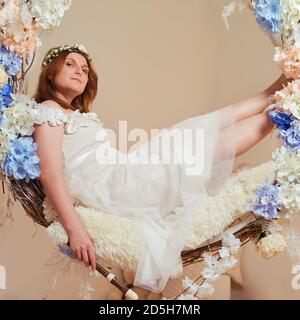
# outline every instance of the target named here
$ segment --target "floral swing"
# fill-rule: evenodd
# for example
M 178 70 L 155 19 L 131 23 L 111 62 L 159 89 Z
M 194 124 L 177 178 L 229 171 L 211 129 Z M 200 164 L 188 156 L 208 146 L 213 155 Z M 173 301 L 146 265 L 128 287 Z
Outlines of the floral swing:
M 227 270 L 234 267 L 237 261 L 234 256 L 242 245 L 253 239 L 261 256 L 268 258 L 284 250 L 288 246 L 291 250 L 295 244 L 289 226 L 293 216 L 299 212 L 299 179 L 300 116 L 299 103 L 299 64 L 300 48 L 298 23 L 292 23 L 299 20 L 300 14 L 298 6 L 291 10 L 293 1 L 232 1 L 223 11 L 224 22 L 228 25 L 227 18 L 233 12 L 237 5 L 242 8 L 246 5 L 255 13 L 257 22 L 276 44 L 274 58 L 281 70 L 289 78 L 294 79 L 287 87 L 271 96 L 269 114 L 279 131 L 278 137 L 282 143 L 272 154 L 272 160 L 253 168 L 248 168 L 234 173 L 226 182 L 222 190 L 199 208 L 194 218 L 191 230 L 186 239 L 186 249 L 181 254 L 183 267 L 202 261 L 206 264 L 196 281 L 186 278 L 183 282 L 183 291 L 172 299 L 197 299 L 212 294 L 214 281 Z M 55 218 L 55 213 L 48 201 L 38 177 L 40 173 L 36 147 L 32 137 L 34 124 L 47 122 L 51 125 L 58 125 L 62 119 L 53 110 L 45 111 L 35 102 L 22 93 L 22 87 L 25 75 L 32 64 L 36 50 L 40 46 L 39 33 L 42 29 L 58 26 L 61 18 L 60 14 L 70 7 L 71 1 L 38 1 L 5 0 L 1 2 L 0 11 L 1 32 L 0 81 L 0 151 L 1 177 L 4 193 L 6 185 L 14 200 L 20 201 L 26 213 L 33 221 L 46 228 L 48 234 L 63 254 L 70 255 L 67 236 L 61 224 Z M 123 219 L 98 210 L 89 210 L 75 201 L 74 206 L 92 239 L 102 242 L 95 244 L 97 257 L 97 271 L 121 291 L 125 299 L 138 299 L 137 294 L 131 289 L 133 285 L 127 285 L 118 280 L 100 261 L 112 262 L 127 270 L 134 271 L 139 253 L 143 250 L 144 240 L 133 220 Z M 17 23 L 24 28 L 17 28 L 15 17 L 18 19 Z

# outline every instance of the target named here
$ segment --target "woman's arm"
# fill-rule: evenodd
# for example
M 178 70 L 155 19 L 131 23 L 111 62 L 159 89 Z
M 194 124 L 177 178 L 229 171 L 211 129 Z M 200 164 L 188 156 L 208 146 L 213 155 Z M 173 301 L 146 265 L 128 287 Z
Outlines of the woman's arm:
M 273 83 L 269 87 L 258 94 L 252 97 L 243 100 L 233 104 L 234 114 L 234 122 L 238 122 L 246 119 L 256 115 L 264 111 L 269 104 L 268 98 L 272 95 L 277 91 L 281 90 L 288 82 L 293 79 L 287 79 L 284 74 L 280 74 L 282 75 Z
M 91 265 L 92 269 L 96 270 L 96 260 L 92 242 L 84 227 L 84 226 L 74 208 L 72 198 L 70 194 L 65 180 L 63 175 L 62 166 L 62 147 L 64 132 L 63 125 L 51 127 L 46 123 L 41 125 L 37 125 L 33 134 L 34 139 L 38 146 L 37 153 L 40 159 L 40 168 L 41 170 L 40 181 L 44 188 L 45 193 L 50 202 L 53 206 L 58 215 L 59 220 L 68 234 L 70 246 L 78 259 L 84 261 L 87 266 Z M 62 108 L 54 102 L 44 103 L 48 107 L 55 107 Z

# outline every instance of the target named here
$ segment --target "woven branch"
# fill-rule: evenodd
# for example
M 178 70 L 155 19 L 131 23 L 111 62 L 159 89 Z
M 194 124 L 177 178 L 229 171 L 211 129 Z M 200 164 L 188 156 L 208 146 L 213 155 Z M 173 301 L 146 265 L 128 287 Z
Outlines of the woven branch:
M 13 196 L 14 200 L 18 200 L 22 205 L 27 215 L 31 217 L 35 222 L 42 226 L 47 228 L 51 223 L 46 220 L 43 213 L 43 206 L 42 206 L 45 196 L 44 190 L 42 184 L 38 179 L 30 180 L 28 183 L 23 180 L 17 180 L 9 176 L 9 189 Z
M 23 180 L 17 180 L 13 178 L 9 178 L 9 189 L 12 194 L 15 201 L 18 200 L 22 205 L 27 215 L 40 225 L 46 228 L 52 223 L 45 219 L 43 204 L 45 197 L 44 189 L 40 181 L 37 179 L 27 182 Z M 222 248 L 222 240 L 218 240 L 213 242 L 212 242 L 195 249 L 182 251 L 181 255 L 183 266 L 185 266 L 203 261 L 203 253 L 209 251 L 213 253 Z M 242 245 L 255 238 L 260 234 L 261 230 L 260 218 L 248 224 L 234 233 L 234 235 L 240 239 Z M 123 297 L 127 293 L 131 286 L 121 282 L 115 276 L 110 282 L 123 293 Z M 98 263 L 97 262 L 96 270 L 106 278 L 111 273 Z M 230 225 L 226 229 L 230 229 L 241 222 L 241 218 L 238 218 Z
M 213 253 L 221 249 L 223 245 L 222 244 L 222 240 L 219 240 L 202 246 L 196 249 L 190 250 L 182 251 L 181 255 L 184 266 L 200 262 L 204 260 L 202 256 L 204 252 L 208 252 L 209 251 Z M 260 219 L 250 223 L 244 227 L 237 231 L 233 233 L 235 237 L 239 238 L 242 246 L 251 240 L 256 238 L 261 232 L 261 227 L 260 222 L 259 224 Z M 240 220 L 236 219 L 233 224 L 232 224 L 225 229 L 228 229 L 240 222 Z
M 17 180 L 9 176 L 9 189 L 15 201 L 18 200 L 22 205 L 26 213 L 33 221 L 37 223 L 43 227 L 47 228 L 51 223 L 46 220 L 43 211 L 44 211 L 43 204 L 45 197 L 44 189 L 41 183 L 38 179 L 31 180 L 27 183 L 26 181 L 22 180 Z M 124 297 L 126 296 L 130 299 L 136 299 L 137 295 L 125 284 L 123 283 L 114 276 L 110 282 L 122 292 Z M 112 273 L 109 271 L 100 264 L 96 263 L 96 270 L 106 278 Z

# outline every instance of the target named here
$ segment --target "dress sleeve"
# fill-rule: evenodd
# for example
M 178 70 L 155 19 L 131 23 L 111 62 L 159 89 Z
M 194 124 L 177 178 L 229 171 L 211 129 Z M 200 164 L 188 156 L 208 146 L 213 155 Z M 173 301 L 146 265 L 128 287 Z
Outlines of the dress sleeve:
M 52 108 L 38 104 L 38 105 L 35 111 L 35 123 L 38 124 L 42 124 L 47 122 L 50 126 L 57 126 L 68 122 L 69 116 L 61 110 L 57 108 Z

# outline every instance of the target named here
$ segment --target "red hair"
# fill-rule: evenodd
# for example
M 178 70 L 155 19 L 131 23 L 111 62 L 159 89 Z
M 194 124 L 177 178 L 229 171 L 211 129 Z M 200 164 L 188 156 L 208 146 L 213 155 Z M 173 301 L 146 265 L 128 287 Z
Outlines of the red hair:
M 36 102 L 41 103 L 47 100 L 53 100 L 67 110 L 70 106 L 66 102 L 58 98 L 55 94 L 55 86 L 53 80 L 60 69 L 62 68 L 66 58 L 71 51 L 64 51 L 57 56 L 54 60 L 43 67 L 39 76 L 38 85 L 33 98 Z M 75 98 L 73 100 L 71 104 L 74 109 L 80 109 L 80 112 L 90 112 L 90 107 L 96 96 L 98 89 L 98 77 L 96 72 L 92 64 L 89 60 L 85 53 L 81 52 L 79 53 L 85 57 L 89 68 L 88 76 L 88 80 L 87 84 L 83 93 Z M 46 54 L 46 57 L 51 50 L 50 48 Z

